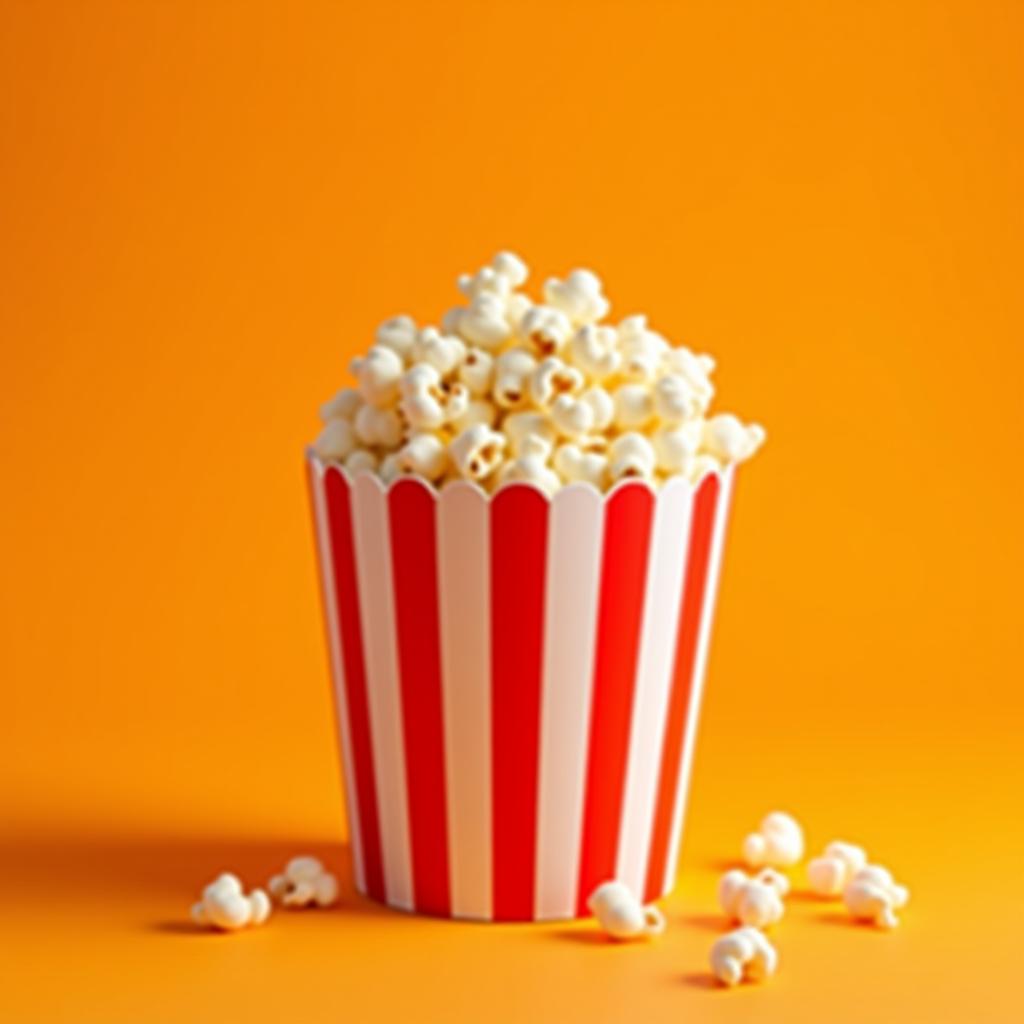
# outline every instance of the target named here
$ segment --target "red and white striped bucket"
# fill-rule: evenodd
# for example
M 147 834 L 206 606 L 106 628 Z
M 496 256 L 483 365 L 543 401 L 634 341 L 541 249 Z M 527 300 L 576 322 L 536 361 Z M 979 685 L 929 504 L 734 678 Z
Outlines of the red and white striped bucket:
M 490 497 L 468 482 L 450 485 L 441 493 L 409 477 L 386 486 L 373 474 L 350 475 L 307 455 L 357 887 L 362 893 L 397 908 L 444 916 L 499 921 L 564 919 L 587 914 L 585 899 L 599 883 L 617 877 L 647 902 L 667 894 L 674 881 L 733 472 L 707 475 L 696 488 L 679 478 L 656 490 L 633 480 L 603 495 L 588 485 L 568 485 L 550 499 L 529 484 L 511 484 Z

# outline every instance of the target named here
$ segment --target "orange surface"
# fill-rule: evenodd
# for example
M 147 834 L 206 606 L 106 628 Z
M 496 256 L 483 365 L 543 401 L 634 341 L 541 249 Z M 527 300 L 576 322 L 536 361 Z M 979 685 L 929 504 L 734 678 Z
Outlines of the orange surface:
M 142 4 L 101 1 L 0 6 L 0 339 L 3 583 L 0 593 L 0 731 L 3 1021 L 408 1020 L 1021 1020 L 1020 934 L 1004 888 L 1019 876 L 1021 765 L 1022 250 L 1021 4 L 1010 2 L 834 4 Z M 618 312 L 648 311 L 666 333 L 716 353 L 721 404 L 767 424 L 771 442 L 742 474 L 723 580 L 683 863 L 667 936 L 653 948 L 609 948 L 587 926 L 486 927 L 407 919 L 348 897 L 335 913 L 279 916 L 264 930 L 227 938 L 194 934 L 184 922 L 197 889 L 224 866 L 260 881 L 291 852 L 324 849 L 339 866 L 344 832 L 301 460 L 315 412 L 385 314 L 437 317 L 453 301 L 452 280 L 502 247 L 520 250 L 540 276 L 584 263 L 603 273 Z M 745 829 L 775 804 L 802 815 L 815 847 L 836 835 L 862 841 L 915 891 L 902 929 L 889 937 L 848 925 L 836 909 L 795 898 L 777 934 L 784 968 L 772 986 L 726 994 L 707 987 L 704 955 L 715 930 L 713 881 Z

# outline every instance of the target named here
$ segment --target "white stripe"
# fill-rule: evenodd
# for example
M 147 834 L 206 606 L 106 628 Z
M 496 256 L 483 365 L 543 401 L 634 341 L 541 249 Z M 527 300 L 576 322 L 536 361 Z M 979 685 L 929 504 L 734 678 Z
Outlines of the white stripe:
M 353 860 L 355 883 L 359 892 L 366 893 L 363 849 L 357 801 L 349 715 L 345 686 L 342 639 L 336 601 L 333 555 L 330 537 L 325 489 L 325 469 L 318 459 L 310 456 L 309 461 L 311 471 L 317 547 L 323 605 L 326 622 L 330 658 L 338 717 L 346 806 Z
M 639 896 L 643 896 L 673 671 L 692 507 L 692 489 L 685 479 L 673 478 L 657 493 L 648 561 L 622 816 L 615 876 Z
M 485 920 L 492 917 L 492 852 L 489 518 L 487 498 L 471 485 L 455 484 L 445 489 L 437 506 L 438 577 L 448 828 L 449 867 L 452 915 Z
M 683 745 L 680 779 L 665 875 L 662 891 L 667 893 L 674 885 L 695 746 L 696 732 L 701 702 L 710 634 L 716 599 L 725 532 L 729 511 L 734 469 L 730 466 L 721 475 L 721 484 L 715 509 L 704 596 L 701 614 Z
M 540 920 L 575 916 L 595 649 L 595 633 L 599 594 L 604 500 L 592 487 L 580 485 L 561 489 L 551 503 L 548 536 L 541 715 L 535 915 Z
M 358 476 L 352 485 L 354 533 L 360 608 L 362 623 L 373 759 L 376 779 L 384 877 L 388 904 L 405 909 L 412 909 L 413 901 L 401 696 L 399 687 L 388 509 L 385 492 L 376 478 L 367 474 Z

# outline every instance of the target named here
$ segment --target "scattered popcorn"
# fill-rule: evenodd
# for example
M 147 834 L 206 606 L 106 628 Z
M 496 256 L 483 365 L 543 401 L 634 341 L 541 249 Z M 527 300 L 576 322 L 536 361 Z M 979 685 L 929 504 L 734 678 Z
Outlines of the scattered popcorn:
M 882 866 L 869 865 L 860 868 L 846 885 L 843 891 L 843 897 L 847 910 L 857 919 L 870 921 L 883 929 L 890 930 L 896 927 L 898 923 L 895 911 L 905 906 L 909 899 L 909 891 L 903 886 L 895 883 L 890 872 Z
M 727 915 L 743 924 L 759 928 L 769 927 L 780 920 L 784 912 L 782 898 L 789 892 L 789 881 L 771 868 L 766 868 L 752 878 L 740 869 L 734 869 L 725 873 L 720 880 L 718 892 L 720 906 Z
M 261 889 L 254 889 L 249 895 L 245 895 L 240 881 L 234 874 L 224 873 L 204 888 L 200 901 L 194 904 L 191 911 L 192 918 L 198 924 L 226 931 L 238 930 L 248 926 L 257 926 L 263 924 L 269 916 L 271 907 L 267 894 Z
M 755 868 L 766 866 L 778 868 L 790 867 L 802 859 L 804 851 L 804 842 L 802 829 L 793 817 L 782 812 L 772 812 L 762 820 L 759 831 L 748 835 L 743 843 L 743 858 L 749 866 Z
M 514 254 L 500 251 L 486 267 L 457 279 L 465 304 L 447 311 L 439 327 L 422 326 L 403 313 L 382 322 L 366 354 L 350 362 L 357 386 L 342 389 L 319 409 L 323 427 L 312 447 L 320 457 L 354 472 L 375 472 L 385 483 L 411 473 L 442 487 L 457 480 L 471 480 L 490 493 L 506 481 L 529 480 L 550 494 L 567 483 L 582 482 L 605 491 L 621 479 L 638 478 L 656 487 L 675 475 L 697 484 L 704 476 L 751 457 L 765 440 L 763 427 L 743 424 L 731 414 L 706 415 L 715 391 L 710 381 L 714 359 L 670 343 L 639 314 L 624 318 L 616 326 L 601 322 L 611 309 L 599 277 L 587 269 L 546 280 L 541 304 L 520 290 L 528 278 L 527 266 Z M 530 438 L 542 443 L 525 450 Z
M 757 928 L 746 926 L 722 936 L 713 944 L 710 955 L 710 963 L 713 974 L 724 985 L 732 987 L 744 980 L 758 982 L 766 980 L 776 973 L 778 962 L 777 953 L 771 943 Z
M 338 885 L 336 877 L 328 872 L 317 858 L 309 856 L 298 856 L 289 861 L 282 874 L 274 875 L 267 884 L 271 895 L 286 907 L 306 907 L 314 904 L 320 907 L 326 907 L 335 903 L 338 895 Z
M 867 864 L 867 854 L 862 848 L 842 841 L 832 841 L 826 848 L 822 856 L 812 859 L 807 866 L 807 872 L 809 887 L 815 893 L 822 896 L 839 897 L 848 883 L 857 872 Z
M 661 934 L 665 929 L 665 917 L 655 905 L 643 906 L 624 883 L 617 881 L 608 881 L 599 886 L 588 899 L 587 905 L 604 931 L 611 937 L 618 940 L 648 938 Z

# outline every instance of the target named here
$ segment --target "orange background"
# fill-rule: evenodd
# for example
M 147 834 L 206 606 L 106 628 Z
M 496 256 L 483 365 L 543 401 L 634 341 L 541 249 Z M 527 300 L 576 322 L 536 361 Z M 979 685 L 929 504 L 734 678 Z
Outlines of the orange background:
M 0 1014 L 9 1021 L 352 1020 L 683 1020 L 1011 1020 L 1021 1016 L 1019 927 L 1003 889 L 1020 877 L 1022 466 L 1022 5 L 1018 3 L 527 3 L 335 4 L 7 3 L 0 6 L 0 297 L 3 586 L 0 595 L 2 947 L 8 970 Z M 591 926 L 485 927 L 406 919 L 352 897 L 301 459 L 316 413 L 386 314 L 436 318 L 454 301 L 453 279 L 504 246 L 523 253 L 539 279 L 583 263 L 604 276 L 617 313 L 645 310 L 665 333 L 717 355 L 720 405 L 767 424 L 770 444 L 741 475 L 712 651 L 679 891 L 669 902 L 670 932 L 652 949 L 593 943 Z M 714 880 L 747 828 L 776 804 L 800 815 L 815 849 L 837 835 L 862 842 L 914 890 L 901 930 L 888 937 L 849 925 L 837 907 L 794 897 L 776 934 L 784 966 L 772 986 L 726 994 L 709 988 L 703 965 L 715 931 Z M 234 866 L 252 883 L 305 849 L 323 852 L 345 875 L 345 904 L 335 912 L 277 916 L 266 929 L 229 938 L 195 935 L 186 923 L 189 902 L 215 871 Z

